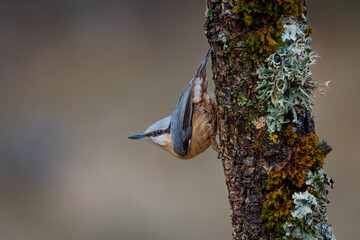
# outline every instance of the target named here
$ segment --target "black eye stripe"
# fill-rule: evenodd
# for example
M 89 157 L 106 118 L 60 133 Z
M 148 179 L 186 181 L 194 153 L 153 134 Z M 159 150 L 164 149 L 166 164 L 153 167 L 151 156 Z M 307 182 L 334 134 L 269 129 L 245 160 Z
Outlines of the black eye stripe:
M 148 134 L 144 134 L 147 136 L 154 137 L 161 135 L 165 133 L 170 133 L 170 126 L 166 129 L 162 129 L 147 133 Z
M 145 134 L 148 136 L 149 136 L 153 137 L 158 136 L 162 134 L 163 134 L 163 130 L 159 130 Z

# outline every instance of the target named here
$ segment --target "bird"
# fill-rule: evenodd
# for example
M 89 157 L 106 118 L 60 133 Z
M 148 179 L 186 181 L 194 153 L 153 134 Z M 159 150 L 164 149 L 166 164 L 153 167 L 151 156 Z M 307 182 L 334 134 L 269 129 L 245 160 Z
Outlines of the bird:
M 165 150 L 177 158 L 184 160 L 192 158 L 205 151 L 210 146 L 219 153 L 220 150 L 216 141 L 217 124 L 216 117 L 216 109 L 217 105 L 214 97 L 209 95 L 207 91 L 208 83 L 206 76 L 206 64 L 211 53 L 210 47 L 207 54 L 196 72 L 194 77 L 187 85 L 182 93 L 180 98 L 174 110 L 171 115 L 160 120 L 148 127 L 144 133 L 127 137 L 130 139 L 143 140 L 151 142 Z

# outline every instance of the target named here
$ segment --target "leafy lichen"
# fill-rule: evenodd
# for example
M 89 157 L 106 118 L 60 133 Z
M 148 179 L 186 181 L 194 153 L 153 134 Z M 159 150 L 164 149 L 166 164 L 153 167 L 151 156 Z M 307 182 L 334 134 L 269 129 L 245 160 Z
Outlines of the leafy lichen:
M 268 114 L 266 120 L 269 132 L 280 131 L 281 125 L 290 121 L 290 119 L 285 119 L 285 115 L 290 111 L 292 114 L 292 122 L 299 124 L 298 117 L 297 107 L 311 111 L 313 93 L 317 88 L 317 83 L 312 78 L 310 70 L 310 66 L 316 63 L 317 54 L 310 48 L 311 37 L 307 37 L 306 29 L 308 29 L 306 23 L 306 18 L 302 16 L 296 19 L 292 17 L 280 20 L 284 23 L 285 29 L 281 36 L 286 45 L 279 48 L 276 53 L 270 55 L 257 71 L 259 80 L 256 90 L 258 90 L 258 98 L 266 100 L 268 108 L 267 110 Z
M 332 228 L 327 223 L 327 219 L 326 207 L 329 202 L 326 185 L 330 185 L 331 179 L 325 177 L 323 169 L 320 169 L 314 172 L 308 170 L 306 183 L 307 189 L 305 192 L 298 192 L 293 194 L 292 197 L 294 201 L 294 208 L 291 214 L 292 218 L 284 224 L 285 235 L 282 239 L 327 239 L 336 240 Z
M 226 35 L 224 33 L 220 33 L 218 36 L 218 41 L 219 41 L 223 43 L 223 49 L 226 49 L 228 47 Z

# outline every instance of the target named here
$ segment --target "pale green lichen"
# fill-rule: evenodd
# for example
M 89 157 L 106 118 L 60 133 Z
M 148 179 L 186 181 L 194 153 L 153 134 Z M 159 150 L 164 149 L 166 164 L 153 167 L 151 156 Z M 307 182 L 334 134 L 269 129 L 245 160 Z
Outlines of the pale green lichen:
M 219 41 L 223 43 L 223 49 L 226 49 L 228 47 L 226 35 L 224 33 L 220 33 L 218 36 L 218 41 Z
M 284 26 L 284 31 L 281 37 L 286 44 L 278 49 L 276 53 L 272 54 L 266 59 L 265 63 L 261 65 L 257 73 L 260 81 L 256 89 L 259 93 L 258 98 L 268 101 L 268 113 L 266 121 L 269 132 L 280 131 L 282 124 L 290 121 L 290 119 L 285 119 L 285 116 L 288 112 L 292 112 L 292 122 L 299 123 L 297 118 L 298 114 L 296 110 L 296 105 L 311 112 L 311 108 L 313 100 L 313 93 L 317 88 L 317 83 L 311 78 L 310 66 L 316 63 L 317 54 L 310 48 L 311 37 L 306 34 L 307 25 L 305 16 L 298 16 L 298 18 L 291 17 L 286 19 L 282 19 Z
M 285 235 L 282 239 L 327 239 L 336 240 L 332 228 L 327 223 L 328 217 L 327 219 L 326 207 L 329 202 L 326 186 L 332 182 L 331 178 L 326 178 L 323 169 L 319 169 L 313 173 L 311 170 L 308 170 L 306 183 L 307 189 L 305 192 L 299 192 L 292 195 L 295 207 L 291 213 L 292 219 L 284 224 Z
M 234 100 L 234 104 L 235 103 L 239 106 L 248 106 L 250 102 L 249 101 L 246 96 L 240 93 L 239 92 L 237 97 L 236 95 L 236 100 Z

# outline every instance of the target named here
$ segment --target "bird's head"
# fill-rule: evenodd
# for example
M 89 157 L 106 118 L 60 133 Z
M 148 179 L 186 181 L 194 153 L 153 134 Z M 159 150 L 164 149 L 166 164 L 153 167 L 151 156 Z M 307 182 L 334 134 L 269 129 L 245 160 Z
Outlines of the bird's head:
M 169 116 L 158 121 L 151 125 L 144 133 L 131 136 L 127 137 L 130 139 L 142 140 L 146 140 L 151 142 L 161 147 L 165 147 L 171 143 L 170 126 L 170 116 Z

